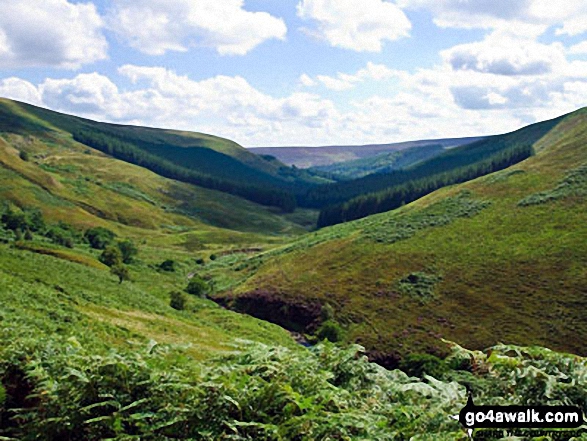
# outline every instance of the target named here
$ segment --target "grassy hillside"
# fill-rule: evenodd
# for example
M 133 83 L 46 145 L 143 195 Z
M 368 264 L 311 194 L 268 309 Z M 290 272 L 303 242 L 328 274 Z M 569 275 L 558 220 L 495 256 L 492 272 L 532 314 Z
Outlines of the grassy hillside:
M 33 106 L 8 100 L 0 100 L 0 131 L 22 135 L 53 136 L 58 133 L 124 161 L 139 165 L 166 177 L 239 196 L 264 205 L 280 207 L 286 211 L 293 211 L 295 204 L 293 193 L 302 191 L 323 180 L 305 172 L 292 169 L 277 161 L 264 159 L 249 152 L 231 141 L 211 136 L 194 133 L 187 135 L 182 132 L 102 123 L 59 113 Z
M 236 143 L 230 140 L 202 133 L 160 129 L 144 127 L 101 123 L 57 112 L 31 105 L 7 99 L 0 99 L 0 127 L 4 131 L 9 131 L 21 134 L 37 134 L 49 131 L 62 131 L 70 134 L 80 129 L 89 128 L 101 129 L 131 141 L 146 141 L 156 144 L 187 148 L 205 148 L 236 159 L 265 173 L 276 174 L 280 165 L 266 161 L 251 153 Z
M 183 232 L 200 238 L 200 242 L 215 242 L 222 236 L 221 242 L 263 241 L 259 235 L 297 234 L 305 230 L 296 222 L 307 223 L 316 216 L 313 212 L 303 211 L 294 216 L 284 216 L 276 210 L 224 193 L 164 178 L 140 167 L 120 161 L 72 140 L 69 133 L 58 130 L 35 129 L 36 119 L 29 115 L 9 124 L 4 120 L 0 137 L 0 198 L 8 200 L 21 207 L 39 207 L 48 218 L 55 221 L 65 220 L 80 228 L 99 225 L 148 240 Z M 248 236 L 242 233 L 256 233 L 258 237 Z M 17 107 L 15 103 L 0 103 Z
M 130 265 L 133 281 L 119 284 L 106 270 L 21 250 L 16 246 L 0 244 L 0 438 L 21 440 L 178 439 L 218 440 L 361 439 L 393 440 L 404 439 L 427 439 L 432 432 L 435 439 L 468 440 L 459 423 L 448 417 L 457 414 L 466 403 L 467 389 L 474 391 L 476 402 L 495 405 L 520 404 L 575 404 L 587 410 L 587 396 L 581 382 L 587 371 L 587 359 L 534 347 L 496 346 L 485 352 L 469 351 L 453 343 L 438 341 L 451 355 L 445 359 L 416 359 L 391 372 L 367 361 L 360 346 L 338 347 L 324 342 L 310 349 L 298 345 L 283 329 L 269 323 L 221 309 L 211 301 L 191 296 L 181 312 L 169 306 L 168 290 L 181 289 L 191 268 L 189 261 L 181 261 L 177 273 L 156 272 L 140 258 Z M 78 246 L 71 252 L 92 258 L 92 252 Z
M 406 168 L 440 154 L 444 152 L 444 146 L 432 144 L 417 147 L 413 147 L 394 152 L 380 153 L 374 156 L 322 166 L 313 167 L 312 170 L 331 173 L 345 179 L 354 179 L 366 176 L 373 173 L 383 173 Z
M 400 207 L 444 186 L 466 181 L 505 168 L 522 160 L 533 154 L 532 145 L 548 132 L 559 122 L 561 118 L 536 123 L 507 134 L 491 136 L 478 141 L 447 150 L 426 160 L 415 163 L 406 168 L 385 173 L 375 173 L 356 179 L 318 186 L 309 189 L 301 202 L 305 206 L 323 209 L 317 226 L 331 225 Z
M 466 350 L 449 339 L 480 348 L 495 342 L 538 343 L 583 354 L 587 242 L 585 224 L 587 114 L 582 111 L 566 118 L 535 145 L 537 155 L 511 169 L 435 193 L 396 212 L 301 235 L 317 214 L 307 209 L 285 214 L 231 195 L 167 179 L 73 141 L 71 133 L 31 113 L 5 119 L 17 111 L 1 114 L 0 153 L 0 439 L 81 441 L 107 439 L 297 440 L 356 439 L 468 440 L 459 423 L 450 418 L 464 406 L 469 388 L 478 404 L 575 404 L 586 410 L 587 359 L 536 347 L 497 345 L 484 352 Z M 299 345 L 287 330 L 251 315 L 277 322 L 297 331 L 314 333 L 312 348 Z M 251 314 L 234 313 L 205 298 L 205 294 Z M 344 342 L 359 341 L 373 359 L 393 370 L 368 362 L 363 347 Z M 426 350 L 444 358 L 414 354 Z M 336 346 L 322 339 L 343 341 Z
M 586 322 L 587 250 L 587 111 L 583 109 L 557 120 L 534 144 L 536 155 L 510 168 L 465 183 L 442 189 L 397 210 L 321 230 L 282 248 L 234 263 L 237 273 L 225 272 L 227 291 L 220 297 L 223 302 L 276 322 L 315 333 L 324 319 L 324 304 L 329 303 L 334 308 L 334 321 L 341 325 L 344 339 L 361 343 L 370 349 L 372 357 L 389 366 L 397 365 L 399 358 L 413 352 L 443 353 L 437 339 L 443 337 L 473 348 L 482 348 L 496 343 L 537 344 L 585 355 Z M 294 307 L 299 316 L 286 313 Z

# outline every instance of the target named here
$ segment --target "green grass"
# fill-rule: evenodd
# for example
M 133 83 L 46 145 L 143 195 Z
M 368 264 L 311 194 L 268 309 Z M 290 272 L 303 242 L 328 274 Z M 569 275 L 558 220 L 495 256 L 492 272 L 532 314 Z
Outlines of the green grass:
M 87 154 L 84 146 L 66 140 L 51 147 L 45 138 L 29 138 L 29 149 L 32 153 L 32 161 L 26 162 L 18 158 L 18 151 L 14 146 L 25 141 L 23 136 L 4 134 L 0 139 L 0 197 L 11 201 L 20 206 L 36 206 L 42 209 L 46 217 L 52 220 L 63 220 L 82 228 L 99 225 L 134 236 L 150 237 L 168 231 L 170 226 L 217 236 L 221 230 L 227 238 L 221 242 L 232 240 L 231 236 L 239 236 L 238 231 L 260 235 L 297 235 L 304 232 L 308 223 L 307 218 L 315 213 L 306 211 L 286 217 L 266 207 L 223 193 L 176 182 L 159 176 L 144 169 L 110 158 L 98 153 Z M 306 225 L 297 224 L 298 220 Z
M 107 268 L 96 261 L 96 265 L 85 265 L 84 254 L 77 249 L 66 251 L 55 250 L 51 253 L 40 253 L 15 249 L 2 245 L 0 249 L 0 299 L 3 323 L 8 323 L 19 332 L 24 330 L 28 336 L 49 336 L 55 333 L 63 336 L 115 344 L 128 348 L 127 338 L 145 342 L 151 339 L 163 342 L 189 344 L 192 348 L 188 351 L 198 359 L 221 350 L 228 350 L 237 336 L 265 342 L 277 342 L 290 347 L 294 345 L 287 333 L 275 326 L 219 308 L 212 302 L 191 296 L 185 312 L 176 311 L 169 306 L 169 291 L 182 290 L 187 284 L 185 273 L 188 268 L 173 274 L 160 273 L 148 265 L 140 262 L 130 265 L 132 281 L 120 284 Z
M 311 233 L 293 242 L 253 256 L 244 256 L 223 273 L 231 296 L 267 292 L 276 297 L 303 304 L 328 303 L 335 307 L 339 321 L 346 327 L 348 340 L 364 344 L 374 357 L 387 354 L 392 360 L 411 352 L 443 353 L 437 338 L 447 338 L 477 350 L 500 342 L 525 345 L 536 344 L 586 355 L 584 341 L 587 336 L 585 319 L 587 275 L 587 205 L 582 191 L 583 168 L 576 166 L 587 161 L 587 112 L 579 111 L 562 119 L 557 126 L 536 144 L 537 155 L 511 168 L 462 184 L 442 189 L 400 209 Z M 401 281 L 410 275 L 420 273 L 440 277 L 423 303 L 417 292 L 405 296 Z M 561 195 L 544 203 L 519 207 L 518 202 L 529 196 L 553 191 Z
M 284 216 L 237 198 L 169 181 L 135 166 L 116 161 L 76 143 L 50 122 L 28 113 L 14 103 L 9 103 L 16 118 L 0 120 L 20 132 L 0 136 L 0 198 L 17 207 L 39 207 L 50 224 L 62 220 L 81 230 L 100 225 L 137 244 L 138 254 L 129 266 L 131 280 L 122 283 L 98 260 L 100 252 L 78 242 L 73 249 L 55 245 L 36 234 L 33 241 L 14 242 L 14 234 L 0 229 L 0 291 L 0 439 L 189 439 L 282 440 L 297 439 L 466 440 L 466 435 L 448 415 L 458 413 L 466 401 L 465 385 L 473 391 L 477 404 L 576 404 L 587 410 L 584 382 L 587 366 L 584 358 L 534 347 L 538 344 L 585 356 L 587 263 L 587 215 L 582 164 L 586 163 L 587 112 L 571 114 L 535 145 L 537 155 L 507 170 L 436 192 L 396 211 L 301 235 L 317 212 L 305 210 Z M 202 277 L 221 298 L 261 292 L 286 301 L 276 315 L 297 304 L 313 305 L 343 339 L 365 347 L 323 344 L 309 350 L 297 344 L 286 330 L 270 323 L 224 309 L 209 300 L 190 295 L 182 312 L 170 307 L 170 291 L 184 291 L 190 277 Z M 367 362 L 364 352 L 385 366 L 414 368 L 420 379 Z M 535 194 L 556 194 L 541 203 L 519 206 L 520 201 Z M 158 271 L 158 265 L 166 259 L 174 260 L 175 272 Z M 473 349 L 493 347 L 485 352 L 465 350 L 451 340 Z M 168 133 L 182 138 L 188 148 L 190 134 Z M 30 154 L 27 162 L 19 157 L 22 150 Z M 420 355 L 427 351 L 440 359 Z

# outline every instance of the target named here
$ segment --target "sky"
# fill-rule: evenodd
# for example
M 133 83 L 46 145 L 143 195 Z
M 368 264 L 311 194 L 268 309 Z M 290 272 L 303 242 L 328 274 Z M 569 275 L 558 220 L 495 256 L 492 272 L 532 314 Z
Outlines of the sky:
M 552 118 L 587 105 L 587 0 L 252 0 L 0 0 L 0 96 L 101 121 L 196 131 L 230 138 L 244 146 L 303 146 L 387 143 L 423 139 L 489 135 L 511 131 L 534 122 Z

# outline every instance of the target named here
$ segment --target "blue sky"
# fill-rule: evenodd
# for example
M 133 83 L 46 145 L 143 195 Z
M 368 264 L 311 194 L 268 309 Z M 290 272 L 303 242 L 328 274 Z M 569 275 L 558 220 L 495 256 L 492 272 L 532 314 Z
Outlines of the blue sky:
M 2 0 L 0 7 L 0 95 L 57 110 L 104 121 L 199 131 L 227 137 L 247 146 L 316 145 L 380 143 L 430 138 L 484 135 L 510 131 L 527 124 L 569 112 L 587 104 L 587 2 L 540 0 L 203 0 L 43 0 Z

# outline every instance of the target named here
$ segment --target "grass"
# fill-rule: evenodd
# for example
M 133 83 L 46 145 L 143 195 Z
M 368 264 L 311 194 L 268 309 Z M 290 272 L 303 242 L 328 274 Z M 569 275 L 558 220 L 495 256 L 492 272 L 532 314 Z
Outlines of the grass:
M 587 370 L 585 358 L 533 347 L 538 344 L 586 356 L 587 212 L 582 188 L 587 136 L 587 112 L 571 114 L 536 144 L 537 155 L 512 168 L 458 186 L 442 189 L 394 212 L 300 235 L 317 213 L 307 210 L 284 216 L 239 199 L 169 181 L 137 167 L 114 160 L 71 141 L 62 131 L 36 116 L 21 117 L 22 107 L 10 104 L 18 117 L 13 122 L 20 133 L 0 136 L 0 197 L 19 207 L 40 207 L 49 222 L 64 221 L 81 229 L 101 225 L 138 244 L 139 254 L 129 266 L 131 280 L 121 283 L 97 260 L 100 252 L 80 243 L 71 249 L 54 245 L 36 236 L 34 241 L 14 242 L 12 233 L 0 229 L 0 292 L 0 435 L 19 439 L 163 439 L 171 437 L 182 439 L 467 439 L 456 422 L 447 417 L 461 410 L 466 400 L 465 385 L 474 391 L 476 404 L 575 404 L 587 409 L 584 381 Z M 223 309 L 210 300 L 189 296 L 184 311 L 170 307 L 170 291 L 183 291 L 193 275 L 204 278 L 220 297 L 264 293 L 268 299 L 284 299 L 276 315 L 293 306 L 308 304 L 321 314 L 326 310 L 339 338 L 365 346 L 336 347 L 324 342 L 309 350 L 297 344 L 286 330 L 270 323 Z M 401 362 L 436 360 L 438 379 L 418 370 L 421 380 L 368 362 L 363 351 L 382 365 L 395 368 Z M 538 204 L 519 205 L 519 200 L 545 192 L 558 195 Z M 175 272 L 158 271 L 159 263 L 173 259 Z M 417 355 L 424 352 L 437 355 L 443 360 Z M 30 156 L 26 162 L 19 155 L 24 149 Z M 449 341 L 462 343 L 473 352 Z
M 223 193 L 165 179 L 142 168 L 111 158 L 72 140 L 70 131 L 87 124 L 100 125 L 93 122 L 2 99 L 0 103 L 0 166 L 0 180 L 5 173 L 5 180 L 26 191 L 16 193 L 5 186 L 0 186 L 0 197 L 14 201 L 19 205 L 41 205 L 46 217 L 57 220 L 64 220 L 65 210 L 55 209 L 59 205 L 67 205 L 72 218 L 68 221 L 83 228 L 89 225 L 100 225 L 130 235 L 147 235 L 141 230 L 164 231 L 170 226 L 217 233 L 219 228 L 261 235 L 299 235 L 309 228 L 309 219 L 315 218 L 317 212 L 306 210 L 287 216 L 272 209 Z M 278 174 L 279 163 L 269 163 L 231 141 L 203 134 L 132 127 L 112 126 L 112 130 L 118 130 L 139 139 L 170 143 L 180 147 L 206 147 L 233 156 L 250 167 L 256 167 L 270 174 Z M 31 156 L 29 161 L 20 160 L 19 153 L 23 149 Z M 229 241 L 231 232 L 225 231 Z
M 297 235 L 305 231 L 304 227 L 287 218 L 264 207 L 227 194 L 175 182 L 156 175 L 141 168 L 110 158 L 98 153 L 87 154 L 85 147 L 73 142 L 64 142 L 57 146 L 49 146 L 45 139 L 34 138 L 29 148 L 33 153 L 33 159 L 28 162 L 22 161 L 13 145 L 18 144 L 23 138 L 18 135 L 4 135 L 0 140 L 0 197 L 10 200 L 21 206 L 39 206 L 47 217 L 53 221 L 63 220 L 82 228 L 95 225 L 104 226 L 127 235 L 146 238 L 168 231 L 170 226 L 196 231 L 200 235 L 225 236 L 228 243 L 239 231 L 261 235 Z M 305 219 L 306 213 L 299 218 Z
M 400 209 L 311 233 L 293 242 L 253 256 L 245 256 L 223 272 L 230 295 L 249 295 L 257 291 L 271 292 L 274 296 L 300 303 L 330 303 L 336 309 L 338 319 L 347 329 L 347 339 L 366 345 L 374 358 L 386 353 L 391 361 L 411 352 L 425 352 L 443 355 L 437 339 L 446 338 L 477 350 L 501 342 L 526 345 L 537 344 L 585 355 L 584 341 L 587 331 L 583 312 L 587 306 L 584 288 L 587 284 L 587 216 L 585 197 L 574 189 L 582 183 L 582 165 L 587 159 L 587 113 L 579 111 L 566 117 L 536 145 L 537 155 L 509 169 L 462 184 L 442 189 Z M 403 294 L 402 281 L 411 274 L 426 274 L 443 277 L 434 284 L 433 293 L 422 302 L 417 289 L 412 296 Z M 573 196 L 550 198 L 549 203 L 518 206 L 519 201 L 537 193 L 557 191 L 570 188 Z
M 570 170 L 564 178 L 554 189 L 533 194 L 526 197 L 518 202 L 518 206 L 525 206 L 541 204 L 565 198 L 574 197 L 583 197 L 587 195 L 587 163 L 574 169 Z
M 50 335 L 55 333 L 69 337 L 74 336 L 79 339 L 97 340 L 127 348 L 127 338 L 145 342 L 149 339 L 171 343 L 182 343 L 193 346 L 189 353 L 198 359 L 223 350 L 229 350 L 237 335 L 268 343 L 272 341 L 291 347 L 295 344 L 286 332 L 275 326 L 252 318 L 221 309 L 212 302 L 190 296 L 186 311 L 180 312 L 169 307 L 169 291 L 182 290 L 187 283 L 184 272 L 164 274 L 141 262 L 130 265 L 132 281 L 121 284 L 98 262 L 94 265 L 87 265 L 82 253 L 76 257 L 77 249 L 68 252 L 44 249 L 42 253 L 26 251 L 1 244 L 0 249 L 0 297 L 2 308 L 3 323 L 10 323 L 14 326 L 26 328 L 27 335 Z

